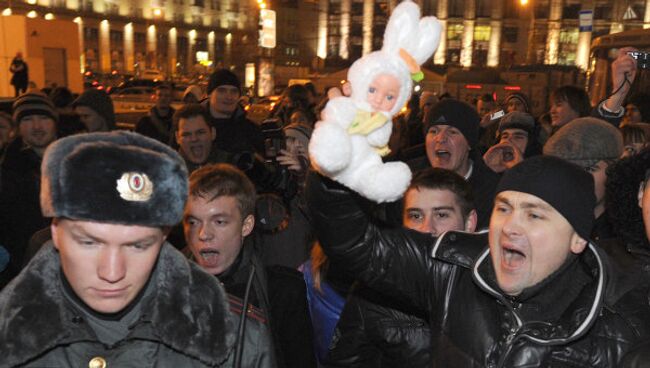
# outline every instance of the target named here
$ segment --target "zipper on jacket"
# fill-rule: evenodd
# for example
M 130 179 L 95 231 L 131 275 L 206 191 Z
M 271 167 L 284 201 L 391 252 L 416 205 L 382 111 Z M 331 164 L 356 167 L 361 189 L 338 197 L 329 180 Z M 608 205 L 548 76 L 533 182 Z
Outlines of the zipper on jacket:
M 499 359 L 497 366 L 499 368 L 504 367 L 505 362 L 511 351 L 515 341 L 519 337 L 519 333 L 523 326 L 523 323 L 516 311 L 521 305 L 513 300 L 503 300 L 503 304 L 510 312 L 515 321 L 516 325 L 513 327 L 511 327 L 505 341 L 505 348 Z
M 519 336 L 518 334 L 522 326 L 523 325 L 519 325 L 515 329 L 514 327 L 510 329 L 510 332 L 506 338 L 505 344 L 505 348 L 499 360 L 497 367 L 500 368 L 504 367 L 505 362 L 511 351 L 515 341 Z

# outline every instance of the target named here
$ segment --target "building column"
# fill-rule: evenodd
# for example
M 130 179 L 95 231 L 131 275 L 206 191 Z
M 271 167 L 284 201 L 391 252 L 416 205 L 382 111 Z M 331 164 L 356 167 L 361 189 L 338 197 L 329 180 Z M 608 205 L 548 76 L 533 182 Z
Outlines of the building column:
M 587 70 L 589 63 L 589 57 L 590 49 L 592 38 L 592 31 L 587 31 L 583 32 L 579 32 L 579 36 L 576 54 L 576 65 L 582 69 Z M 590 10 L 593 12 L 594 8 L 592 0 L 587 0 L 582 3 L 581 10 Z
M 434 64 L 440 65 L 444 65 L 446 62 L 447 42 L 448 4 L 448 0 L 439 0 L 437 12 L 439 20 L 441 24 L 441 31 L 439 43 L 438 47 L 434 55 Z
M 327 28 L 329 9 L 329 0 L 320 0 L 319 3 L 318 31 L 318 37 L 317 56 L 322 59 L 326 59 L 327 55 L 328 41 L 327 43 L 328 33 L 328 28 Z
M 188 32 L 188 48 L 186 58 L 186 66 L 185 71 L 186 73 L 194 70 L 194 66 L 195 64 L 194 59 L 195 47 L 197 35 L 197 31 L 193 29 Z
M 134 29 L 132 23 L 129 23 L 124 26 L 124 57 L 125 71 L 131 74 L 134 73 Z
M 85 52 L 83 25 L 83 21 L 81 17 L 77 17 L 73 20 L 78 26 L 78 38 L 80 54 L 80 59 L 81 73 L 85 72 L 86 63 L 85 58 L 86 50 Z
M 372 51 L 373 28 L 374 8 L 374 0 L 364 0 L 363 9 L 363 18 L 362 33 L 363 37 L 362 46 L 362 55 L 366 55 Z
M 622 18 L 627 7 L 627 1 L 618 0 L 614 0 L 614 3 L 612 9 L 612 22 L 610 28 L 610 33 L 616 33 L 624 31 L 624 26 Z
M 464 67 L 470 67 L 472 64 L 473 42 L 474 34 L 474 29 L 475 21 L 466 19 L 463 22 L 463 33 L 461 47 L 460 60 L 460 64 Z
M 471 0 L 465 0 L 465 8 L 463 24 L 463 33 L 461 47 L 460 62 L 463 67 L 470 67 L 472 63 L 474 33 L 474 27 L 476 22 L 475 1 Z
M 155 25 L 151 25 L 147 28 L 146 39 L 146 67 L 150 69 L 157 69 L 157 60 L 156 56 L 157 48 L 157 33 Z
M 106 73 L 110 73 L 111 69 L 111 65 L 110 32 L 110 25 L 108 20 L 102 20 L 99 24 L 99 67 L 102 72 Z
M 562 0 L 551 0 L 548 25 L 548 32 L 545 50 L 545 55 L 544 64 L 557 64 L 559 51 L 559 42 L 562 18 L 563 2 Z M 533 55 L 533 60 L 536 60 L 536 55 Z M 534 46 L 530 45 L 533 47 L 533 53 L 535 53 Z M 534 38 L 532 43 L 534 44 Z
M 175 27 L 174 27 L 169 30 L 168 35 L 168 59 L 169 71 L 170 75 L 175 75 L 177 71 L 177 31 Z
M 644 17 L 644 21 L 643 28 L 645 29 L 650 28 L 650 0 L 646 0 L 645 13 Z
M 225 52 L 224 63 L 224 67 L 229 68 L 232 63 L 232 37 L 233 39 L 232 33 L 228 33 L 225 37 Z
M 487 59 L 487 66 L 492 67 L 498 66 L 500 61 L 500 50 L 502 34 L 503 18 L 503 2 L 499 1 L 495 1 L 492 7 L 490 26 L 490 36 Z
M 339 48 L 339 56 L 343 59 L 347 60 L 349 57 L 349 38 L 351 19 L 351 0 L 342 0 L 341 3 L 340 45 Z
M 65 8 L 69 10 L 77 11 L 81 10 L 80 7 L 80 1 L 78 0 L 67 0 L 65 4 Z
M 214 67 L 216 58 L 215 44 L 216 40 L 214 31 L 210 31 L 207 36 L 208 50 L 209 57 L 208 55 L 208 59 L 213 62 L 212 67 Z

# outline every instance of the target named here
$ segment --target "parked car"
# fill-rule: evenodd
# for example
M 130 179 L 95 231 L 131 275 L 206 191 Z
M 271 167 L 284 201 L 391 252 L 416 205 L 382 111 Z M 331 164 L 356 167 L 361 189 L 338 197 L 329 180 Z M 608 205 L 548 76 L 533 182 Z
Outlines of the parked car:
M 145 70 L 140 74 L 140 78 L 143 79 L 155 81 L 164 81 L 165 77 L 163 73 L 157 70 L 153 69 L 147 69 L 149 70 Z
M 266 119 L 276 103 L 278 103 L 280 99 L 280 95 L 276 95 L 272 96 L 258 98 L 254 98 L 249 101 L 249 104 L 245 105 L 244 107 L 247 112 L 247 117 L 251 120 L 259 124 L 265 119 Z

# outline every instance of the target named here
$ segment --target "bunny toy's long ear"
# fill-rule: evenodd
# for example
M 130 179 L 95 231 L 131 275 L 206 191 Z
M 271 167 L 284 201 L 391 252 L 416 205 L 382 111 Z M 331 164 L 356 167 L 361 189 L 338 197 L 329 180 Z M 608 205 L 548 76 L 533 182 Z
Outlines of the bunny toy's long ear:
M 384 42 L 382 50 L 392 54 L 398 54 L 400 49 L 404 49 L 419 65 L 423 64 L 428 58 L 432 56 L 439 43 L 441 29 L 441 25 L 435 17 L 431 16 L 420 19 L 420 10 L 417 4 L 409 0 L 405 0 L 396 7 L 391 15 L 384 34 Z

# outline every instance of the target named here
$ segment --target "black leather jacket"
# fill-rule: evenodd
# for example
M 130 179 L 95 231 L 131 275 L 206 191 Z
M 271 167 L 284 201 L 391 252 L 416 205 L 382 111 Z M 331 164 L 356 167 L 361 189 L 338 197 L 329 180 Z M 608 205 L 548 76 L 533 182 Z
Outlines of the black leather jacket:
M 398 300 L 393 300 L 385 295 L 364 286 L 360 286 L 349 296 L 336 327 L 325 366 L 330 367 L 362 368 L 403 367 L 425 367 L 430 365 L 430 332 L 428 324 L 425 320 L 425 313 L 414 309 Z
M 319 240 L 329 257 L 356 274 L 358 278 L 371 287 L 428 311 L 431 332 L 432 366 L 440 367 L 614 367 L 631 346 L 645 336 L 644 323 L 633 317 L 647 315 L 646 291 L 629 290 L 626 285 L 621 285 L 616 273 L 610 267 L 608 258 L 592 244 L 576 259 L 577 271 L 581 276 L 581 283 L 560 278 L 555 282 L 547 284 L 542 292 L 554 294 L 562 299 L 560 305 L 553 300 L 543 305 L 535 305 L 503 295 L 490 277 L 491 262 L 486 234 L 447 233 L 433 242 L 429 235 L 403 229 L 383 228 L 371 222 L 361 207 L 362 200 L 334 183 L 313 174 L 309 178 L 307 196 Z M 553 310 L 552 319 L 538 319 L 538 315 L 548 315 L 547 310 Z

